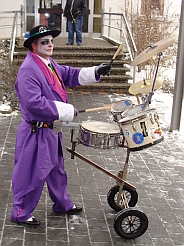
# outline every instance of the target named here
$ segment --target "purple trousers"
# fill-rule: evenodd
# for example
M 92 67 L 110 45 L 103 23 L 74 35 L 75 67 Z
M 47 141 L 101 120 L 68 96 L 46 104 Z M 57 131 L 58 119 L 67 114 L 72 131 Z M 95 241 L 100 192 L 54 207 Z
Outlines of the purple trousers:
M 67 177 L 66 173 L 64 169 L 64 164 L 60 165 L 64 162 L 62 161 L 61 161 L 59 165 L 53 168 L 45 180 L 41 181 L 40 183 L 35 189 L 21 197 L 14 199 L 12 211 L 10 220 L 14 221 L 23 222 L 30 218 L 32 215 L 33 210 L 35 209 L 40 199 L 40 197 L 45 183 L 46 181 L 49 193 L 49 195 L 54 203 L 53 206 L 53 211 L 56 212 L 60 213 L 64 213 L 68 211 L 72 208 L 74 204 L 70 201 L 70 196 L 67 191 Z M 61 158 L 60 156 L 57 158 Z

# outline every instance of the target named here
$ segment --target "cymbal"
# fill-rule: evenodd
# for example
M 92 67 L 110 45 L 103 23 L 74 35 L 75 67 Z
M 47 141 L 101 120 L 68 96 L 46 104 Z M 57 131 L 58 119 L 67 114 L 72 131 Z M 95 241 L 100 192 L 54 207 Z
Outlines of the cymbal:
M 144 94 L 148 94 L 151 90 L 153 85 L 153 81 L 152 79 L 150 80 L 142 80 L 138 82 L 137 82 L 130 87 L 129 89 L 129 93 L 133 95 Z M 163 82 L 159 79 L 158 78 L 155 82 L 154 89 L 155 90 L 159 89 L 162 86 Z
M 130 64 L 131 66 L 135 66 L 140 64 L 163 51 L 168 47 L 174 43 L 176 41 L 177 37 L 175 34 L 173 37 L 166 38 L 162 40 L 161 40 L 154 44 L 150 46 L 136 57 L 135 58 Z

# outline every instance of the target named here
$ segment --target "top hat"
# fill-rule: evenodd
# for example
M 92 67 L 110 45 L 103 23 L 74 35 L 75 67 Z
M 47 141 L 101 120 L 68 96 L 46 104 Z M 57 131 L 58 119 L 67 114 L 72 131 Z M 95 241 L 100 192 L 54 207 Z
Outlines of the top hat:
M 43 25 L 39 25 L 37 26 L 32 29 L 31 29 L 30 33 L 30 37 L 25 41 L 23 45 L 25 46 L 23 47 L 29 48 L 31 47 L 31 43 L 37 39 L 44 36 L 52 35 L 53 37 L 54 38 L 58 36 L 61 32 L 62 31 L 56 30 L 49 30 L 47 26 Z

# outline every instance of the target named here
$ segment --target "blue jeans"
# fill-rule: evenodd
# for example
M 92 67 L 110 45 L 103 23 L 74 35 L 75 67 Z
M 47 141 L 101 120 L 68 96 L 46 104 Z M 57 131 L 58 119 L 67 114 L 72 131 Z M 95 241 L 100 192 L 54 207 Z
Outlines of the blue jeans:
M 68 20 L 68 42 L 69 44 L 73 44 L 74 42 L 74 31 L 76 31 L 76 43 L 78 44 L 82 44 L 82 28 L 84 17 L 85 16 L 79 16 L 76 20 L 76 22 L 72 23 L 72 22 Z

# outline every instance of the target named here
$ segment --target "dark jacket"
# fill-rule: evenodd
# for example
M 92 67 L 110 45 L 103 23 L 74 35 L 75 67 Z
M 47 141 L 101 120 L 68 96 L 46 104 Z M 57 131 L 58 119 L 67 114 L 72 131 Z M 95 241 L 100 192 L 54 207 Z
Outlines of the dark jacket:
M 87 7 L 86 0 L 67 0 L 64 10 L 64 16 L 67 17 L 68 20 L 73 21 L 79 17 L 80 15 L 84 15 L 85 12 Z

